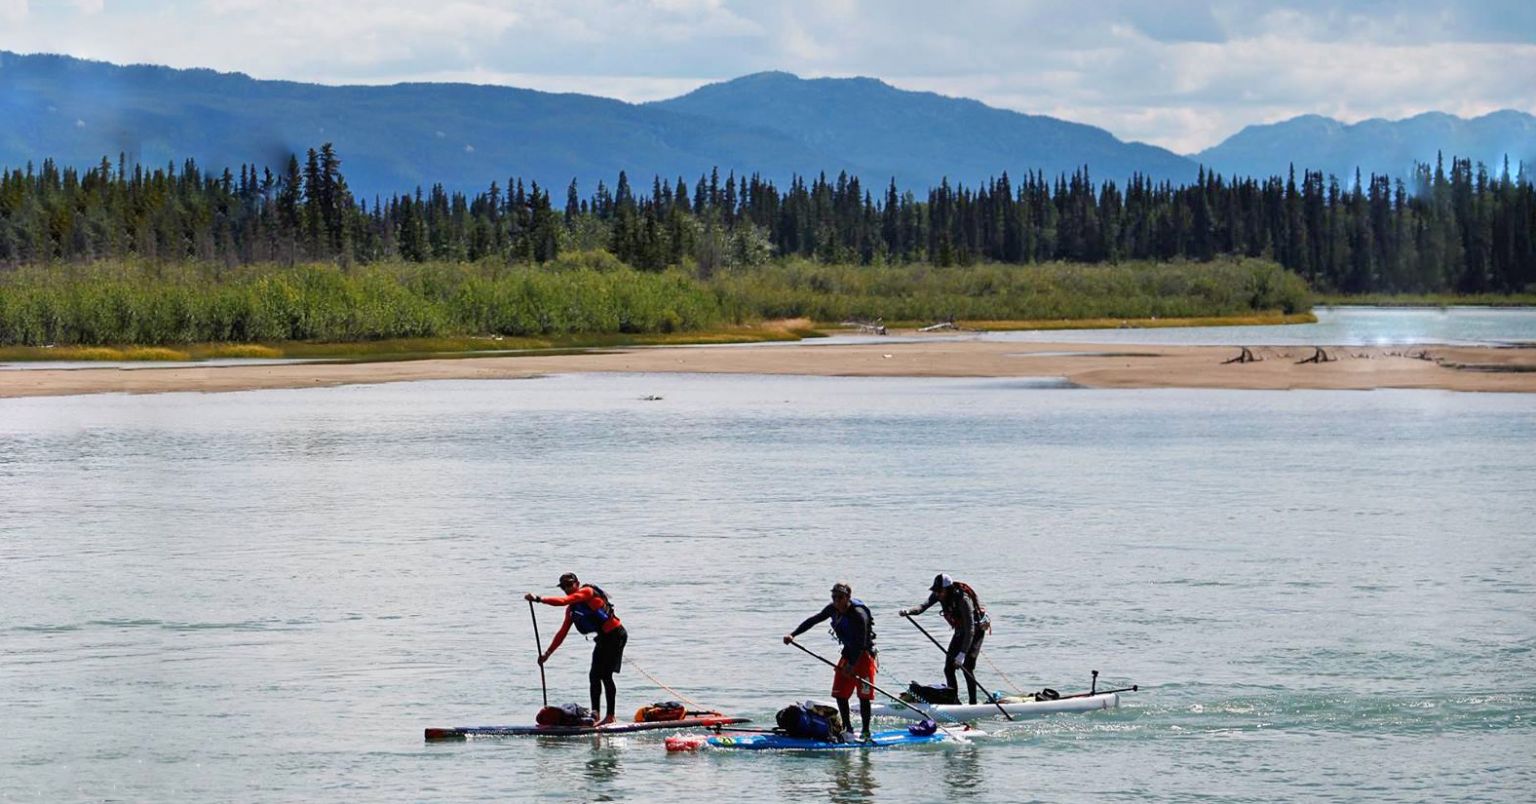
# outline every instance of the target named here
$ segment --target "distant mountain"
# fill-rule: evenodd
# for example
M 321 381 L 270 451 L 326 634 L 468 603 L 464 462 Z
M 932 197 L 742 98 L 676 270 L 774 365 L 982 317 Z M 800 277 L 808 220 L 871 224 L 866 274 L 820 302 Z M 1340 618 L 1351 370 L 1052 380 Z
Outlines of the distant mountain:
M 1407 176 L 1416 162 L 1433 164 L 1439 151 L 1448 159 L 1455 156 L 1483 162 L 1493 169 L 1501 169 L 1507 155 L 1513 170 L 1521 160 L 1536 171 L 1536 116 L 1506 109 L 1470 120 L 1435 111 L 1396 121 L 1373 119 L 1350 125 L 1327 117 L 1308 115 L 1273 124 L 1250 126 L 1218 145 L 1191 157 L 1223 174 L 1258 175 L 1284 175 L 1293 162 L 1297 168 L 1319 169 L 1351 181 L 1357 166 L 1364 176 L 1373 173 Z
M 1036 169 L 1053 176 L 1088 165 L 1091 176 L 1122 181 L 1136 171 L 1160 179 L 1193 180 L 1198 168 L 1191 160 L 1155 146 L 1121 141 L 1103 129 L 1044 116 L 1028 115 L 987 106 L 979 101 L 898 89 L 873 78 L 802 79 L 785 72 L 765 72 L 703 87 L 678 98 L 651 103 L 651 107 L 754 126 L 781 133 L 817 150 L 855 156 L 881 179 L 894 176 L 900 184 L 918 187 L 936 185 L 944 176 L 972 184 L 1007 170 L 1015 176 Z
M 945 177 L 970 183 L 1002 173 L 1041 169 L 1052 175 L 1086 164 L 1098 178 L 1122 178 L 1133 171 L 1176 180 L 1194 177 L 1195 163 L 1159 148 L 1122 142 L 1098 128 L 990 108 L 978 102 L 898 90 L 873 79 L 803 80 L 784 73 L 761 74 L 703 88 L 673 101 L 640 105 L 591 96 L 461 84 L 413 84 L 339 87 L 251 79 L 246 75 L 139 65 L 125 67 L 61 56 L 0 53 L 0 166 L 18 167 L 47 158 L 82 168 L 125 152 L 129 160 L 157 166 L 191 157 L 212 171 L 251 162 L 280 169 L 290 154 L 333 141 L 354 192 L 364 198 L 440 182 L 452 190 L 477 191 L 515 175 L 551 186 L 557 197 L 574 177 L 586 193 L 625 170 L 639 187 L 648 188 L 652 175 L 693 180 L 713 167 L 785 181 L 791 174 L 848 171 L 879 187 L 892 177 L 919 191 Z
M 53 55 L 0 54 L 0 165 L 18 166 L 48 158 L 83 167 L 126 151 L 128 159 L 156 166 L 190 157 L 215 170 L 252 162 L 281 169 L 289 155 L 331 141 L 343 160 L 343 171 L 356 194 L 403 192 L 439 181 L 450 189 L 481 190 L 512 175 L 550 185 L 562 204 L 565 186 L 575 177 L 586 193 L 601 179 L 611 186 L 622 169 L 648 188 L 652 173 L 693 180 L 712 168 L 754 168 L 775 176 L 824 167 L 857 170 L 859 165 L 777 134 L 591 96 L 461 84 L 414 84 L 336 87 L 252 79 L 244 75 L 148 66 L 123 67 Z

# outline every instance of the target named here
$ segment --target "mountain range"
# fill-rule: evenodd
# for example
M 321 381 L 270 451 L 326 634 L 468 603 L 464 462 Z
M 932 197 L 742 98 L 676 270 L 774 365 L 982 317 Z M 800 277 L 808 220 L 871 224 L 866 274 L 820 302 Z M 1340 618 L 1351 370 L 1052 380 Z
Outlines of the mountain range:
M 1192 181 L 1202 163 L 1225 174 L 1274 175 L 1294 164 L 1348 176 L 1355 166 L 1400 174 L 1439 150 L 1496 163 L 1504 153 L 1536 163 L 1536 117 L 1506 111 L 1468 121 L 1442 114 L 1347 125 L 1315 116 L 1250 128 L 1193 157 L 1117 138 L 1103 128 L 994 108 L 974 100 L 898 89 L 875 79 L 804 79 L 782 72 L 761 73 L 707 86 L 671 100 L 640 104 L 593 96 L 481 85 L 408 83 L 388 86 L 332 86 L 253 79 L 243 74 L 142 65 L 120 66 L 57 55 L 0 54 L 0 166 L 17 167 L 46 158 L 82 168 L 108 158 L 159 166 L 191 157 L 213 170 L 253 162 L 279 171 L 290 155 L 332 141 L 354 193 L 365 198 L 440 183 L 450 190 L 476 191 L 515 176 L 561 191 L 574 179 L 584 193 L 626 171 L 635 184 L 648 187 L 652 177 L 695 179 L 708 171 L 756 173 L 781 183 L 796 175 L 849 172 L 877 191 L 889 180 L 919 192 L 943 180 L 973 184 L 998 175 L 1042 171 L 1051 177 L 1086 165 L 1094 178 L 1122 180 L 1134 173 L 1176 182 Z
M 1395 121 L 1372 119 L 1350 124 L 1311 114 L 1272 124 L 1249 126 L 1216 146 L 1193 155 L 1194 159 L 1222 174 L 1284 175 L 1293 163 L 1299 172 L 1305 167 L 1338 176 L 1342 181 L 1352 182 L 1357 167 L 1363 174 L 1408 175 L 1416 163 L 1434 164 L 1442 154 L 1447 163 L 1454 156 L 1485 163 L 1491 171 L 1501 171 L 1506 157 L 1513 173 L 1522 161 L 1536 171 L 1536 117 L 1522 112 L 1505 110 L 1470 119 L 1434 111 Z

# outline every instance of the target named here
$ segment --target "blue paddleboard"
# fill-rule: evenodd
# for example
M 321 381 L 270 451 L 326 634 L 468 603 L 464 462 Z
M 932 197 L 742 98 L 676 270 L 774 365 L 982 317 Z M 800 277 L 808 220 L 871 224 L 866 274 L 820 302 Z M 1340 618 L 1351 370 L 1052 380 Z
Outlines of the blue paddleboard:
M 927 744 L 948 741 L 953 738 L 941 731 L 919 737 L 904 729 L 875 732 L 870 743 L 855 740 L 847 742 L 834 742 L 772 734 L 747 734 L 711 736 L 704 741 L 711 748 L 746 750 L 801 750 L 805 751 L 846 750 Z

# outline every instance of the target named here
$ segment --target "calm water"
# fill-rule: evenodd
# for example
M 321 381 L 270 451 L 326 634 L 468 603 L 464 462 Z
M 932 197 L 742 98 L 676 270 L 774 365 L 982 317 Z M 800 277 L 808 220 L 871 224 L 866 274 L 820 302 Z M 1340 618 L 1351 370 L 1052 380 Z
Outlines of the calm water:
M 1536 785 L 1536 542 L 1536 401 L 1527 396 L 1425 392 L 1092 391 L 1021 381 L 611 375 L 204 395 L 0 400 L 0 800 L 751 800 L 928 801 L 938 799 L 1527 800 Z M 985 654 L 1022 687 L 1082 688 L 1095 667 L 1111 682 L 1147 685 L 1118 711 L 1019 723 L 971 746 L 835 756 L 665 755 L 660 737 L 422 744 L 423 726 L 527 722 L 540 703 L 525 590 L 547 592 L 566 569 L 605 586 L 632 632 L 620 708 L 669 697 L 636 672 L 642 668 L 700 702 L 765 719 L 788 700 L 825 694 L 830 673 L 777 638 L 822 603 L 831 581 L 844 577 L 875 610 L 887 682 L 937 678 L 938 654 L 893 613 L 920 600 L 939 569 L 976 585 L 998 624 Z M 552 699 L 584 700 L 587 645 L 573 638 L 549 664 Z M 831 638 L 813 631 L 806 643 L 833 653 Z M 1008 686 L 983 662 L 983 682 Z M 545 640 L 558 621 L 543 608 Z

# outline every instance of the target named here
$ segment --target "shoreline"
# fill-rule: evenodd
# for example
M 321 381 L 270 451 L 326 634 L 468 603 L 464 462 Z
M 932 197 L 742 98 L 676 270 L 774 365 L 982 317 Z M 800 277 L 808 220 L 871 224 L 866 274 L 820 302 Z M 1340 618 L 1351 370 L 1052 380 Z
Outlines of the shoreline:
M 1321 347 L 1332 360 L 1318 363 L 1298 362 L 1313 355 L 1313 346 L 1249 347 L 1256 362 L 1228 362 L 1240 354 L 1239 347 L 1060 343 L 1010 343 L 960 340 L 937 335 L 875 344 L 778 344 L 764 348 L 702 348 L 686 346 L 651 346 L 594 351 L 382 361 L 167 367 L 36 369 L 0 372 L 0 398 L 63 396 L 109 393 L 227 392 L 438 380 L 517 379 L 564 373 L 684 373 L 882 377 L 1058 378 L 1086 388 L 1201 388 L 1251 390 L 1319 389 L 1324 390 L 1425 389 L 1491 392 L 1536 393 L 1536 349 L 1468 346 Z

